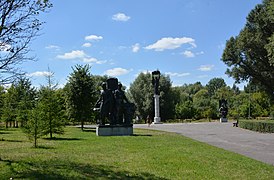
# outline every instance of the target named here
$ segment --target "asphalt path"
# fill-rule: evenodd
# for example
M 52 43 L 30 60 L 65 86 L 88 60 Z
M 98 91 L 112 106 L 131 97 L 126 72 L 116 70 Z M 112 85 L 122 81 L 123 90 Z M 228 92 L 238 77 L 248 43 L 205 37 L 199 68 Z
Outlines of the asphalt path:
M 182 135 L 199 141 L 204 142 L 217 147 L 237 153 L 241 154 L 248 157 L 264 162 L 268 164 L 274 165 L 274 133 L 260 133 L 231 126 L 233 125 L 230 122 L 226 123 L 212 122 L 210 123 L 187 123 L 165 124 L 153 124 L 149 127 L 145 124 L 134 124 L 134 128 L 151 129 L 177 133 Z

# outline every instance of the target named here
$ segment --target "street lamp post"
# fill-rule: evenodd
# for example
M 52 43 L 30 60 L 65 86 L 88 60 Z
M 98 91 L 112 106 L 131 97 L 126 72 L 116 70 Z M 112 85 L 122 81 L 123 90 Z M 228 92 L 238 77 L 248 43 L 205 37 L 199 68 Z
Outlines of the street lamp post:
M 160 75 L 160 71 L 158 70 L 152 72 L 152 83 L 154 87 L 154 100 L 155 104 L 154 102 L 155 113 L 154 122 L 152 123 L 156 124 L 160 124 L 161 122 L 160 114 L 160 110 L 159 95 L 160 95 L 159 90 L 159 85 Z

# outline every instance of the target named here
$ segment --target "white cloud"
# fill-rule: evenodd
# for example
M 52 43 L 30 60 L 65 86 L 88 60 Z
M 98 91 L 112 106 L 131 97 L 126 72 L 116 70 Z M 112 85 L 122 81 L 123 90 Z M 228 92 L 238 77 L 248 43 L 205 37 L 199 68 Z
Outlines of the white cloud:
M 198 70 L 203 71 L 211 71 L 214 67 L 214 65 L 201 65 L 198 69 Z
M 191 74 L 189 73 L 177 73 L 167 72 L 164 74 L 171 76 L 183 77 L 188 76 Z
M 132 52 L 136 53 L 137 52 L 140 50 L 140 45 L 141 44 L 137 43 L 133 45 L 132 48 Z
M 124 22 L 129 20 L 131 17 L 126 15 L 123 13 L 118 13 L 112 16 L 112 18 L 113 20 L 118 21 L 124 21 Z
M 66 53 L 62 55 L 58 55 L 57 58 L 61 59 L 72 60 L 77 59 L 81 61 L 82 62 L 92 64 L 102 64 L 107 63 L 107 60 L 99 60 L 93 57 L 91 57 L 84 52 L 85 51 L 79 50 L 73 50 L 73 51 Z
M 74 50 L 68 53 L 66 53 L 62 55 L 58 55 L 57 58 L 62 59 L 74 59 L 81 58 L 81 59 L 87 56 L 84 51 L 80 50 Z
M 195 57 L 195 54 L 191 51 L 187 50 L 182 53 L 185 57 L 190 58 Z
M 122 68 L 112 68 L 114 69 L 110 69 L 104 72 L 106 75 L 111 76 L 118 76 L 127 74 L 131 71 L 133 70 L 129 70 Z
M 91 47 L 93 45 L 90 43 L 85 43 L 81 46 L 84 47 Z
M 83 60 L 81 60 L 85 63 L 98 64 L 103 64 L 107 62 L 106 60 L 102 61 L 104 60 L 99 60 L 95 58 L 91 57 L 86 57 L 88 58 L 83 58 Z
M 46 76 L 50 76 L 54 74 L 52 72 L 44 71 L 37 71 L 29 74 L 27 74 L 27 76 L 32 77 L 37 77 Z
M 181 47 L 181 45 L 186 44 L 188 44 L 192 46 L 193 47 L 197 47 L 195 43 L 195 40 L 191 38 L 185 37 L 179 38 L 175 38 L 167 37 L 159 40 L 155 43 L 145 47 L 145 49 L 150 49 L 148 50 L 154 49 L 156 51 L 162 51 L 168 49 L 175 49 Z
M 60 47 L 56 45 L 49 45 L 44 48 L 49 49 L 60 50 Z
M 96 41 L 101 40 L 104 38 L 102 36 L 92 35 L 88 35 L 90 36 L 86 36 L 85 39 L 85 40 L 92 41 Z

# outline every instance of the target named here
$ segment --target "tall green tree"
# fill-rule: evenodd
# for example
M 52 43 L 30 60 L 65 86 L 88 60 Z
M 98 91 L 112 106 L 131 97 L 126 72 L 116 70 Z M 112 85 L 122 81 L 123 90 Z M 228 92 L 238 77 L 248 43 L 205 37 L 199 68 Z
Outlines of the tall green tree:
M 16 114 L 18 103 L 18 97 L 16 89 L 14 84 L 12 84 L 10 88 L 8 88 L 6 93 L 4 95 L 4 99 L 3 103 L 2 114 L 1 119 L 6 123 L 6 127 L 11 126 L 12 126 L 12 122 L 14 127 L 15 127 Z
M 274 22 L 273 13 L 274 9 L 273 0 L 263 0 L 262 4 L 257 5 L 248 15 L 246 24 L 237 37 L 232 37 L 226 42 L 226 46 L 223 53 L 222 57 L 222 61 L 229 67 L 226 72 L 230 76 L 234 78 L 237 82 L 246 81 L 248 80 L 253 83 L 259 85 L 263 89 L 274 99 L 274 71 L 273 58 Z
M 148 114 L 149 115 L 154 118 L 154 105 L 153 94 L 154 92 L 152 82 L 151 74 L 149 73 L 140 73 L 138 76 L 130 86 L 128 93 L 129 93 L 130 97 L 130 98 L 137 108 L 137 114 L 141 116 L 142 118 L 146 118 Z M 171 82 L 169 77 L 167 76 L 161 75 L 159 84 L 160 84 L 159 90 L 160 92 L 160 115 L 163 121 L 164 120 L 174 118 L 175 110 L 174 96 L 171 86 Z
M 65 125 L 63 117 L 64 117 L 62 109 L 63 108 L 62 104 L 59 103 L 59 100 L 56 91 L 57 84 L 53 84 L 53 74 L 49 69 L 48 71 L 48 75 L 46 75 L 47 82 L 47 86 L 42 86 L 38 94 L 38 100 L 36 109 L 40 110 L 37 116 L 41 116 L 39 118 L 44 122 L 43 125 L 43 132 L 44 136 L 49 134 L 51 139 L 53 138 L 53 134 L 63 134 Z
M 41 110 L 39 107 L 35 106 L 31 111 L 30 109 L 29 118 L 29 119 L 26 124 L 23 128 L 23 131 L 34 144 L 34 147 L 37 148 L 38 146 L 38 139 L 44 135 L 44 129 L 45 125 L 43 119 L 42 120 L 43 114 Z
M 3 117 L 2 116 L 4 103 L 5 92 L 5 88 L 2 86 L 0 86 L 0 117 L 1 117 Z M 1 119 L 2 118 L 0 118 L 0 123 L 1 121 Z
M 151 74 L 147 73 L 140 73 L 138 76 L 130 86 L 129 91 L 130 96 L 132 101 L 136 106 L 137 109 L 136 109 L 138 116 L 139 114 L 142 118 L 146 118 L 149 114 L 152 117 L 154 117 L 153 108 L 153 88 L 151 78 Z
M 194 95 L 193 100 L 193 105 L 196 110 L 196 115 L 195 113 L 197 119 L 205 118 L 212 119 L 217 118 L 217 108 L 218 106 L 217 101 L 210 98 L 209 94 L 207 89 L 202 89 Z
M 212 97 L 218 90 L 219 89 L 223 87 L 226 87 L 226 84 L 223 78 L 215 78 L 211 79 L 207 84 L 206 87 L 208 90 L 209 96 Z
M 85 121 L 89 121 L 91 119 L 92 111 L 94 104 L 93 105 L 94 99 L 94 95 L 95 89 L 94 84 L 91 73 L 90 74 L 90 69 L 89 65 L 77 65 L 73 68 L 73 72 L 70 75 L 68 81 L 68 82 L 65 87 L 66 95 L 66 102 L 68 114 L 70 119 L 73 119 L 74 121 L 81 122 L 81 127 L 83 131 L 84 123 Z
M 43 23 L 38 19 L 39 13 L 44 12 L 53 5 L 48 0 L 1 0 L 0 3 L 0 83 L 8 83 L 14 80 L 14 78 L 22 74 L 18 68 L 18 64 L 19 64 L 27 60 L 31 60 L 35 58 L 29 57 L 28 53 L 30 50 L 29 46 L 32 40 L 37 36 L 41 26 Z
M 15 84 L 15 89 L 17 96 L 17 101 L 18 103 L 16 109 L 16 120 L 21 123 L 21 126 L 24 126 L 28 120 L 29 111 L 34 107 L 34 101 L 36 97 L 36 89 L 33 87 L 32 86 L 31 82 L 28 78 L 22 77 L 21 76 Z

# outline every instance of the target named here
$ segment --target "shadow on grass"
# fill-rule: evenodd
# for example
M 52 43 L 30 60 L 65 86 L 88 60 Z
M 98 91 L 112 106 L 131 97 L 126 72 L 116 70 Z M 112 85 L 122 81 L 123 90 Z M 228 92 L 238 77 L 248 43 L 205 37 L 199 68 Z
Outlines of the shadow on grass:
M 55 137 L 51 138 L 42 138 L 46 140 L 60 141 L 73 141 L 82 140 L 84 139 L 78 138 L 70 138 L 58 137 Z
M 0 141 L 11 142 L 24 142 L 20 140 L 10 140 L 2 138 L 1 137 Z
M 142 136 L 151 137 L 153 135 L 149 134 L 134 134 L 130 136 Z
M 1 132 L 1 131 L 0 129 L 0 134 L 12 134 L 9 132 Z
M 39 145 L 38 144 L 37 149 L 56 149 L 56 148 L 48 146 Z M 34 148 L 34 147 L 33 146 L 33 148 Z
M 89 132 L 96 133 L 96 128 L 85 128 L 84 127 L 83 132 Z
M 134 173 L 126 171 L 120 171 L 116 168 L 112 166 L 94 165 L 71 162 L 66 161 L 64 162 L 56 160 L 47 161 L 31 162 L 19 161 L 1 160 L 5 165 L 9 167 L 9 171 L 5 174 L 0 174 L 5 179 L 13 178 L 16 179 L 56 179 L 60 180 L 71 179 L 105 179 L 107 180 L 118 179 L 125 180 L 123 179 L 143 180 L 147 179 L 154 180 L 167 180 L 164 178 L 162 178 L 150 173 L 146 172 L 134 172 Z M 16 169 L 20 169 L 20 171 L 16 171 Z

